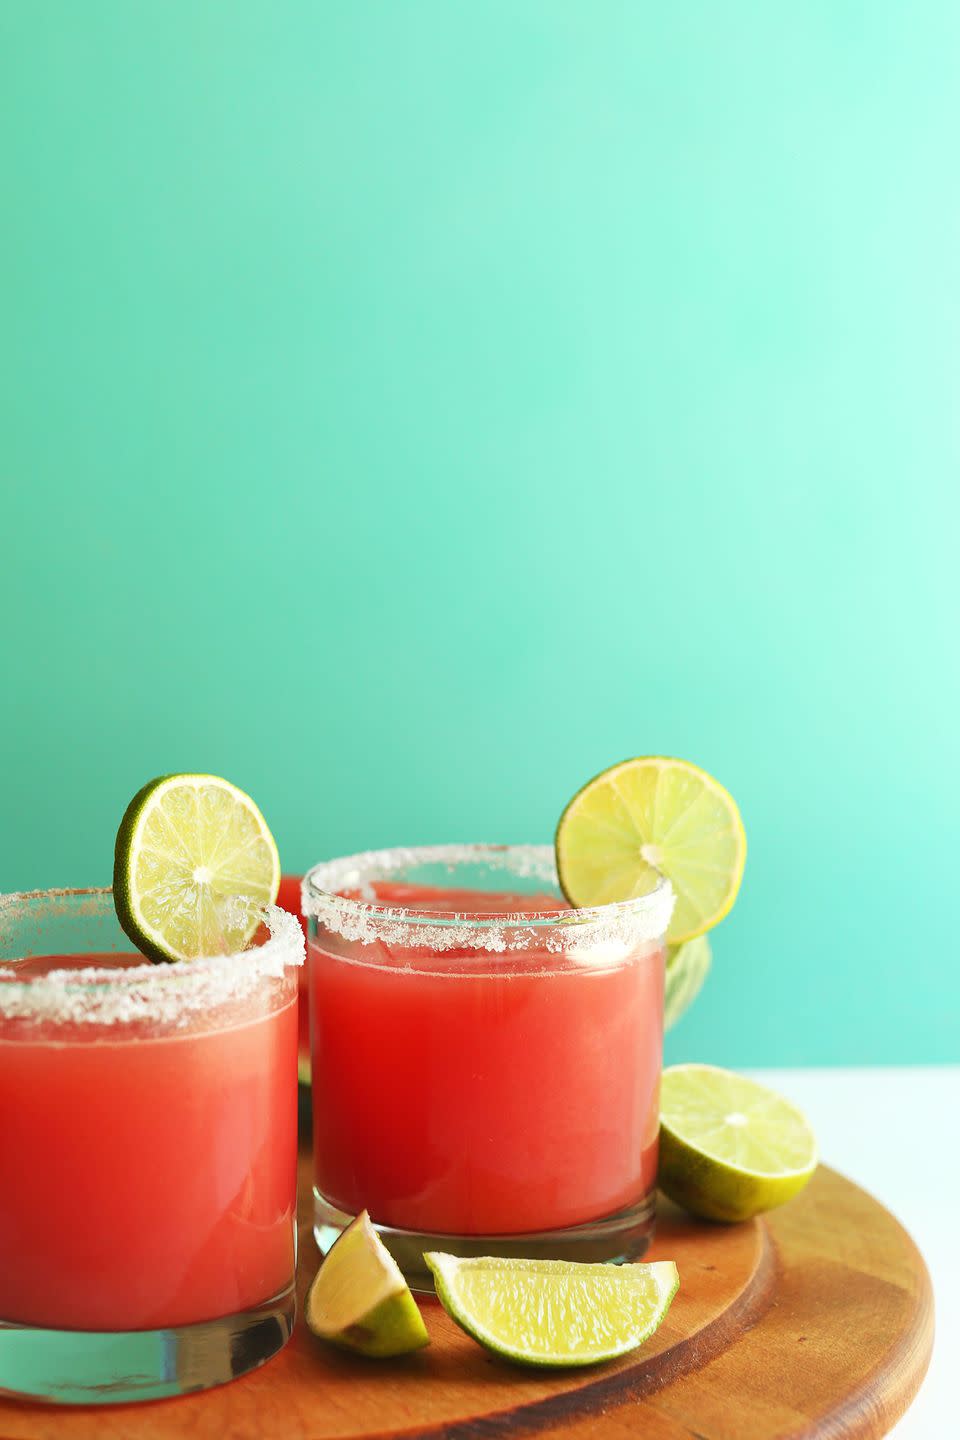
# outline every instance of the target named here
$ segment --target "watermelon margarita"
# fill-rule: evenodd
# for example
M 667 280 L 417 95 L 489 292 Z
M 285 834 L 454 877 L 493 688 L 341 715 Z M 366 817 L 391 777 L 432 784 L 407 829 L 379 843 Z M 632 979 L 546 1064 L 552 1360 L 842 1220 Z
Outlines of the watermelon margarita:
M 300 969 L 298 987 L 298 1075 L 302 1084 L 309 1085 L 310 1073 L 310 1051 L 308 985 L 308 973 L 305 965 Z M 295 916 L 306 934 L 306 922 L 301 915 L 301 893 L 302 877 L 293 875 L 282 875 L 276 904 Z
M 240 955 L 154 966 L 129 951 L 107 892 L 57 892 L 0 899 L 0 1018 L 0 1323 L 35 1328 L 39 1347 L 28 1393 L 55 1398 L 146 1398 L 215 1383 L 259 1363 L 283 1343 L 292 1322 L 295 1255 L 297 986 L 303 939 L 295 922 L 277 909 L 266 912 L 271 933 Z M 44 1370 L 43 1337 L 50 1332 L 147 1332 L 161 1336 L 157 1374 L 141 1358 L 132 1367 L 114 1347 L 121 1375 L 99 1375 L 92 1359 L 85 1370 L 74 1353 L 70 1380 Z M 4 1330 L 0 1327 L 0 1389 L 20 1389 L 3 1361 Z
M 362 1207 L 386 1233 L 444 1237 L 438 1248 L 474 1248 L 469 1237 L 542 1237 L 540 1246 L 518 1240 L 520 1254 L 574 1255 L 556 1236 L 590 1237 L 590 1259 L 640 1254 L 649 1238 L 656 1169 L 663 996 L 664 937 L 673 899 L 667 884 L 633 902 L 572 912 L 556 888 L 552 854 L 546 847 L 472 847 L 374 853 L 315 867 L 304 884 L 305 909 L 310 913 L 309 966 L 317 1226 L 320 1243 Z

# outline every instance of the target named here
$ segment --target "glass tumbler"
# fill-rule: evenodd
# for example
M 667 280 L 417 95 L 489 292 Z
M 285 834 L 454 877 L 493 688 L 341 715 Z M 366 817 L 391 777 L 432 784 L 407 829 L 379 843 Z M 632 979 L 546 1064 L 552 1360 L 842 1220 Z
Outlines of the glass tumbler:
M 667 881 L 636 900 L 592 909 L 571 909 L 560 893 L 550 847 L 465 845 L 382 851 L 335 860 L 312 868 L 302 884 L 308 935 L 315 1184 L 315 1234 L 323 1251 L 364 1207 L 413 1285 L 430 1286 L 422 1251 L 618 1261 L 641 1256 L 653 1227 L 663 1020 L 664 937 L 674 901 Z
M 146 963 L 119 928 L 109 890 L 64 890 L 0 896 L 0 1393 L 66 1403 L 121 1402 L 175 1395 L 222 1383 L 264 1362 L 287 1342 L 294 1318 L 297 1121 L 297 974 L 303 958 L 303 937 L 295 918 L 266 906 L 255 942 L 242 953 L 167 965 Z

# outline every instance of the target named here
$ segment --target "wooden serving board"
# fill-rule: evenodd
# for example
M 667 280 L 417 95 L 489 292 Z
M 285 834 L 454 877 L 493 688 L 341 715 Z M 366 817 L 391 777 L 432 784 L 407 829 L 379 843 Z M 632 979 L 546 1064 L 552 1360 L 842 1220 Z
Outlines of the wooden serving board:
M 933 1337 L 933 1296 L 924 1263 L 909 1236 L 875 1199 L 823 1166 L 803 1195 L 765 1219 L 727 1228 L 695 1222 L 663 1202 L 652 1257 L 677 1260 L 682 1284 L 664 1325 L 642 1350 L 607 1367 L 561 1372 L 525 1371 L 490 1356 L 457 1328 L 434 1299 L 422 1301 L 433 1344 L 415 1355 L 392 1361 L 366 1361 L 323 1346 L 300 1323 L 287 1349 L 257 1372 L 203 1394 L 143 1405 L 66 1409 L 0 1401 L 0 1437 L 5 1440 L 246 1440 L 385 1440 L 389 1437 L 489 1440 L 504 1434 L 564 1436 L 571 1440 L 619 1440 L 642 1433 L 644 1440 L 817 1440 L 885 1435 L 910 1403 L 926 1371 Z M 301 1156 L 300 1296 L 319 1262 L 311 1233 L 309 1158 Z

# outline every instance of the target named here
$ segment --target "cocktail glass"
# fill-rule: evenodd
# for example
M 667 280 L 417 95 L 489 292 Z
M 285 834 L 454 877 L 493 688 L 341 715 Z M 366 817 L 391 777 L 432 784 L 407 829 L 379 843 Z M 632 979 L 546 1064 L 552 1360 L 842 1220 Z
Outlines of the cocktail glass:
M 315 1235 L 325 1251 L 356 1212 L 365 1207 L 413 1285 L 430 1287 L 422 1251 L 615 1261 L 637 1258 L 645 1251 L 653 1230 L 662 1044 L 664 937 L 674 901 L 668 882 L 627 903 L 574 911 L 560 895 L 550 847 L 467 845 L 367 853 L 315 866 L 303 881 L 303 908 L 309 919 L 308 943 L 315 1183 Z
M 0 1392 L 64 1403 L 119 1402 L 175 1395 L 222 1383 L 264 1362 L 287 1342 L 294 1319 L 297 1111 L 297 974 L 303 958 L 303 938 L 295 919 L 267 906 L 256 938 L 245 952 L 170 965 L 151 965 L 135 954 L 118 924 L 109 890 L 67 890 L 0 896 Z

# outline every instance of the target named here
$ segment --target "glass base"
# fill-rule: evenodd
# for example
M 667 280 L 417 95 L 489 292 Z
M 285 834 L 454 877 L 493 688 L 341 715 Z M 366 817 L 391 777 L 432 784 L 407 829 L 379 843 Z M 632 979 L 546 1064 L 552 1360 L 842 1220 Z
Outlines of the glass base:
M 594 1221 L 564 1229 L 504 1236 L 460 1236 L 398 1229 L 374 1223 L 374 1227 L 400 1267 L 413 1290 L 433 1292 L 433 1278 L 423 1259 L 424 1251 L 441 1251 L 461 1257 L 490 1255 L 530 1259 L 553 1259 L 583 1262 L 620 1264 L 641 1259 L 649 1247 L 655 1229 L 655 1192 L 632 1207 Z M 314 1236 L 321 1253 L 326 1254 L 342 1231 L 355 1217 L 338 1209 L 314 1187 Z
M 205 1322 L 164 1329 L 117 1332 L 43 1329 L 0 1321 L 0 1395 L 25 1400 L 68 1405 L 128 1403 L 177 1396 L 223 1384 L 263 1364 L 283 1347 L 293 1331 L 296 1310 L 295 1289 L 291 1288 L 255 1309 Z

